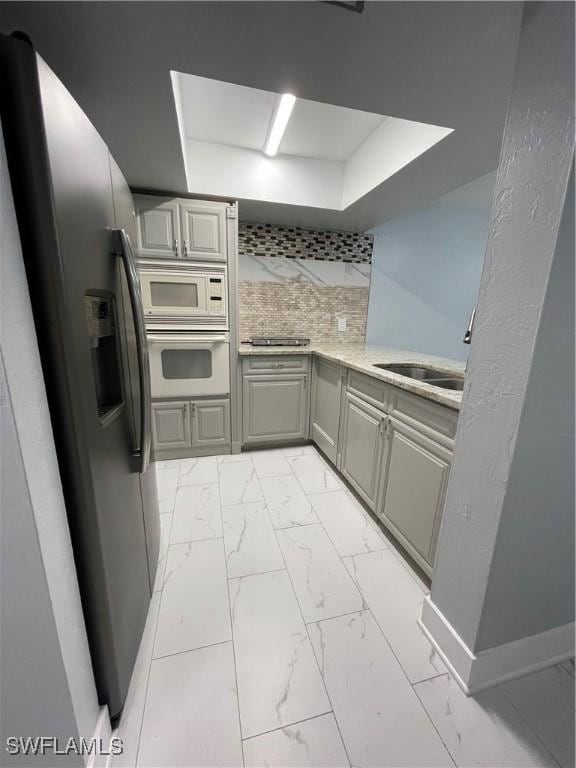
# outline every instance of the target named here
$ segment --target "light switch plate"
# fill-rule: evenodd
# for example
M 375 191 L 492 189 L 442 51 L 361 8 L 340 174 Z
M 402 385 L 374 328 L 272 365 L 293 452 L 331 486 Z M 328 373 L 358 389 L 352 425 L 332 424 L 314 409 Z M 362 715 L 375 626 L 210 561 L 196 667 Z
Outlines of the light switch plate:
M 338 318 L 338 331 L 341 332 L 346 331 L 347 325 L 347 319 L 345 318 Z

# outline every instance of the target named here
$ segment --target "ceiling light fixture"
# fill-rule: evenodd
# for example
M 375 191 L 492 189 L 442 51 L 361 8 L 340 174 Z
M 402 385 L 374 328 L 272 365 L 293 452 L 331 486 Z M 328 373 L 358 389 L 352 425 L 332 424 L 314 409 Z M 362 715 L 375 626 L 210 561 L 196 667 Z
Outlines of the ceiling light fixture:
M 284 134 L 294 106 L 296 98 L 293 94 L 283 94 L 277 102 L 276 108 L 272 118 L 270 127 L 265 146 L 264 153 L 271 157 L 276 155 Z

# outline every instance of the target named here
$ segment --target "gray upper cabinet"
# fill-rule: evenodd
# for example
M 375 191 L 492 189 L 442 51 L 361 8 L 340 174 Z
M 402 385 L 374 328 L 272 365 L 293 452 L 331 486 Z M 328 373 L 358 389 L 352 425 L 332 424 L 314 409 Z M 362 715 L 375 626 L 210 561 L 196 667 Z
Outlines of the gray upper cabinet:
M 381 468 L 384 438 L 384 428 L 387 416 L 350 392 L 346 392 L 346 396 L 343 416 L 342 445 L 342 474 L 370 507 L 374 510 L 378 491 Z
M 191 435 L 189 415 L 189 403 L 185 401 L 173 401 L 162 403 L 152 403 L 152 429 L 153 447 L 155 452 L 164 450 L 185 449 L 191 447 Z
M 178 200 L 145 196 L 136 196 L 135 200 L 137 223 L 137 248 L 139 256 L 143 257 L 164 258 L 178 258 L 180 254 L 180 224 Z
M 428 574 L 432 573 L 437 537 L 441 519 L 452 456 L 452 452 L 446 447 L 391 416 L 389 423 L 387 447 L 383 476 L 384 482 L 377 514 Z
M 226 204 L 192 200 L 181 200 L 180 205 L 180 216 L 182 232 L 182 257 L 187 258 L 215 261 L 226 261 L 227 256 L 226 239 Z
M 227 261 L 227 238 L 226 219 L 228 204 L 220 202 L 215 202 L 177 198 L 173 199 L 146 195 L 138 195 L 134 197 L 137 220 L 137 247 L 139 258 L 187 258 L 202 261 Z
M 191 416 L 192 448 L 215 448 L 219 446 L 227 446 L 230 442 L 230 401 L 226 399 L 199 401 L 191 403 Z
M 311 419 L 311 438 L 333 463 L 336 463 L 340 417 L 340 409 L 342 386 L 342 375 L 340 366 L 315 357 L 313 367 Z
M 308 374 L 249 374 L 243 376 L 243 444 L 305 440 L 308 436 L 309 399 L 308 394 Z

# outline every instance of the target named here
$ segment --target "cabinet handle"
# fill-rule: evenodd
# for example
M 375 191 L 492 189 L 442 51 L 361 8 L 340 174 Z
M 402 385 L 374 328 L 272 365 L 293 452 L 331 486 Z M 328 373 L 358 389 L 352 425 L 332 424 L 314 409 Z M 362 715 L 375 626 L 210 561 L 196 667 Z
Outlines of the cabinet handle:
M 196 414 L 196 404 L 192 404 L 191 407 L 191 411 L 193 419 L 194 418 Z
M 174 241 L 174 251 L 177 257 L 179 254 L 179 242 L 177 238 L 175 238 Z
M 304 390 L 308 389 L 307 388 L 307 376 L 304 376 Z
M 186 239 L 184 239 L 183 242 L 183 254 L 184 258 L 187 258 L 188 252 L 188 244 Z

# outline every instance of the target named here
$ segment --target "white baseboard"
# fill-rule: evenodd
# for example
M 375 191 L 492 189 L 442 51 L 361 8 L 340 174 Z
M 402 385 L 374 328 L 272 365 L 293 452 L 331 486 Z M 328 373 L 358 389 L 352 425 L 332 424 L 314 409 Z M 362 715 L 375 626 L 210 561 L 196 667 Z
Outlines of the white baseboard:
M 105 768 L 111 768 L 113 763 L 113 755 L 111 754 L 106 757 Z M 113 730 L 110 735 L 111 740 L 115 738 L 119 738 L 118 735 L 118 729 Z
M 419 625 L 431 643 L 446 665 L 451 674 L 466 694 L 470 695 L 468 683 L 474 656 L 463 641 L 431 601 L 428 594 L 424 601 Z
M 524 638 L 474 654 L 427 595 L 424 601 L 420 626 L 466 695 L 474 694 L 503 682 L 517 678 L 538 670 L 561 662 L 574 656 L 574 622 L 539 634 Z
M 93 735 L 93 739 L 99 744 L 101 744 L 107 749 L 112 737 L 112 730 L 107 706 L 102 706 L 97 719 Z M 109 768 L 111 764 L 112 756 L 105 754 L 100 754 L 98 751 L 90 756 L 87 763 L 87 768 Z

